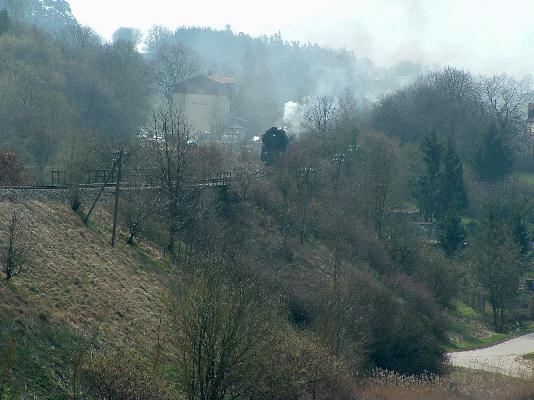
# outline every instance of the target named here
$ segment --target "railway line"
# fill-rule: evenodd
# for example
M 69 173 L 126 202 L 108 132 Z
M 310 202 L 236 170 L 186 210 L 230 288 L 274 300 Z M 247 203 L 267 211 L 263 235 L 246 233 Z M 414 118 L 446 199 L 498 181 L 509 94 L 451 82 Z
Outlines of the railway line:
M 75 183 L 69 184 L 31 185 L 10 185 L 0 186 L 0 190 L 30 191 L 53 190 L 66 190 L 74 188 L 85 189 L 113 188 L 117 186 L 117 181 L 111 181 L 109 182 Z M 224 173 L 220 173 L 215 176 L 207 178 L 191 178 L 185 179 L 184 184 L 190 187 L 224 187 L 237 180 L 229 171 Z M 151 183 L 140 184 L 124 181 L 120 183 L 121 190 L 136 189 L 163 189 L 162 185 Z

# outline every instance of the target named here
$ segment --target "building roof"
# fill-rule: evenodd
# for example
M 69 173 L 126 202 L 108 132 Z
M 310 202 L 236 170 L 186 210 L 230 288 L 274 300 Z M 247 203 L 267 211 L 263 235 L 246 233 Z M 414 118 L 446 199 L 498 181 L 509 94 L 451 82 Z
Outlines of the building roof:
M 174 87 L 174 93 L 197 94 L 225 95 L 230 96 L 231 92 L 231 85 L 236 81 L 228 77 L 223 77 L 203 75 L 199 75 L 181 82 Z
M 217 75 L 208 75 L 209 78 L 217 82 L 224 84 L 233 84 L 236 82 L 234 78 L 225 76 Z

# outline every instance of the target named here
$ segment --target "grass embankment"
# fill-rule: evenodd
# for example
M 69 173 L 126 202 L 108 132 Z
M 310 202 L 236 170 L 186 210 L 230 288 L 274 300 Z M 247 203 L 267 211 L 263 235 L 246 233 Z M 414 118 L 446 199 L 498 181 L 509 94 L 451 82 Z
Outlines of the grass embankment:
M 448 328 L 450 342 L 447 348 L 448 352 L 463 351 L 488 347 L 525 334 L 534 330 L 534 323 L 530 323 L 512 331 L 504 333 L 495 332 L 488 328 L 483 319 L 473 308 L 460 302 L 455 302 Z
M 520 172 L 519 172 L 514 175 L 518 178 L 518 180 L 530 186 L 534 186 L 534 173 Z
M 15 365 L 13 378 L 17 386 L 27 386 L 31 394 L 41 399 L 56 399 L 67 398 L 67 393 L 57 393 L 58 388 L 65 387 L 73 351 L 79 344 L 78 337 L 87 335 L 98 329 L 101 342 L 149 353 L 155 347 L 159 319 L 162 312 L 170 278 L 165 258 L 154 249 L 147 247 L 130 247 L 121 236 L 115 249 L 109 245 L 111 217 L 102 210 L 96 213 L 89 227 L 83 225 L 79 217 L 64 204 L 29 202 L 16 205 L 20 220 L 28 224 L 33 248 L 29 269 L 8 284 L 0 283 L 0 336 L 3 341 L 11 335 L 16 339 Z M 7 224 L 13 204 L 0 202 L 0 225 Z M 6 348 L 0 343 L 0 352 Z

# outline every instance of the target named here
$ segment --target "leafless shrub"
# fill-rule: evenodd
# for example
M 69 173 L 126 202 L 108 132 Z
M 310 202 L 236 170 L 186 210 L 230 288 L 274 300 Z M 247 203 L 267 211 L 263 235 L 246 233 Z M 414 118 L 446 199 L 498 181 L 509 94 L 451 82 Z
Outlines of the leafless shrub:
M 181 386 L 187 398 L 203 400 L 212 399 L 239 398 L 242 393 L 247 390 L 247 384 L 242 379 L 254 365 L 255 361 L 263 356 L 273 344 L 273 314 L 260 301 L 247 285 L 234 286 L 224 280 L 217 271 L 217 267 L 209 267 L 209 272 L 199 272 L 192 285 L 178 299 L 173 310 L 177 337 Z
M 30 257 L 31 249 L 31 239 L 28 233 L 28 228 L 25 222 L 21 220 L 17 209 L 13 207 L 5 232 L 5 239 L 3 244 L 0 248 L 0 267 L 6 282 L 14 277 L 20 275 L 28 266 L 28 261 Z
M 99 354 L 93 354 L 84 364 L 81 369 L 81 384 L 87 393 L 101 399 L 126 399 L 149 400 L 164 400 L 177 399 L 169 387 L 147 363 L 140 358 L 132 354 L 121 352 L 107 352 Z

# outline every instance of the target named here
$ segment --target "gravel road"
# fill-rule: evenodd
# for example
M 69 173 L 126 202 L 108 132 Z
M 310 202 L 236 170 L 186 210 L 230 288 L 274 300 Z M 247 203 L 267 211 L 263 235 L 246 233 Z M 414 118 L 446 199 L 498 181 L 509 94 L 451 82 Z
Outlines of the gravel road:
M 529 367 L 527 362 L 520 357 L 525 354 L 534 352 L 534 332 L 526 335 L 483 349 L 459 352 L 449 353 L 449 359 L 452 365 L 460 367 L 490 371 L 516 377 L 530 377 L 534 376 L 534 370 Z

